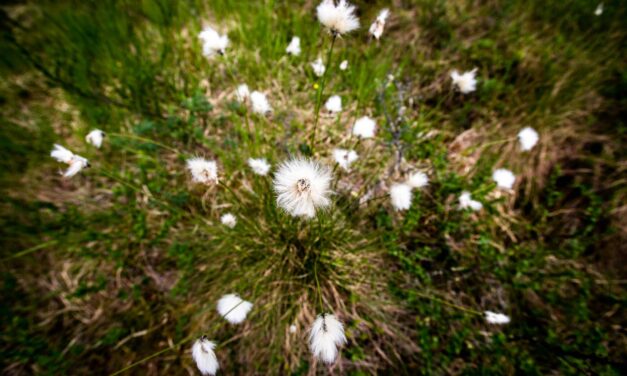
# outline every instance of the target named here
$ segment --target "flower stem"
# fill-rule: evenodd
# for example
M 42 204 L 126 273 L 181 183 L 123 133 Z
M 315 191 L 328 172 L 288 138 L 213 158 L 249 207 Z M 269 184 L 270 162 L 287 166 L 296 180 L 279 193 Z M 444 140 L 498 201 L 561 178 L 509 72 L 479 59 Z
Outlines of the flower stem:
M 310 142 L 310 146 L 311 152 L 313 155 L 316 137 L 316 133 L 319 120 L 319 115 L 320 111 L 323 92 L 325 87 L 326 81 L 328 74 L 332 67 L 331 62 L 332 57 L 332 53 L 336 39 L 337 39 L 337 35 L 334 32 L 332 39 L 330 47 L 327 54 L 326 64 L 326 68 L 323 74 L 318 90 L 315 110 L 315 114 L 314 127 Z
M 438 298 L 426 294 L 418 293 L 420 292 L 416 292 L 414 293 L 420 297 L 435 301 L 453 308 L 469 313 L 476 315 L 483 316 L 483 313 L 479 312 L 479 311 L 454 304 L 442 299 Z
M 153 144 L 173 152 L 179 155 L 186 156 L 185 154 L 176 149 L 158 142 L 151 139 L 133 135 L 129 134 L 113 133 L 107 133 L 108 136 L 121 138 L 132 139 L 149 143 Z

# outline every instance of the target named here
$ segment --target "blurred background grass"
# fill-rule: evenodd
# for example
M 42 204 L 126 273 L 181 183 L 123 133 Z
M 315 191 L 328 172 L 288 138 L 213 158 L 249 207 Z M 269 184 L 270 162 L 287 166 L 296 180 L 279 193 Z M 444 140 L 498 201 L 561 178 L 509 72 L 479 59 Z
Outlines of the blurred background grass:
M 353 374 L 620 374 L 625 365 L 625 224 L 626 6 L 622 1 L 605 1 L 603 15 L 595 16 L 596 1 L 356 1 L 363 28 L 339 40 L 333 61 L 349 60 L 346 73 L 335 68 L 326 94 L 341 94 L 345 110 L 337 122 L 326 120 L 317 153 L 324 159 L 334 146 L 351 146 L 344 136 L 356 118 L 366 114 L 376 117 L 381 129 L 378 144 L 369 146 L 354 175 L 339 180 L 365 183 L 388 167 L 394 135 L 386 125 L 385 114 L 405 112 L 400 141 L 405 159 L 428 169 L 433 180 L 428 190 L 418 194 L 409 212 L 399 216 L 383 204 L 328 215 L 322 243 L 295 222 L 275 217 L 268 182 L 246 174 L 246 158 L 263 155 L 275 164 L 301 149 L 312 123 L 316 78 L 307 64 L 326 51 L 329 42 L 314 17 L 315 1 L 138 1 L 68 1 L 14 2 L 1 6 L 0 150 L 1 366 L 5 374 L 109 374 L 170 345 L 174 350 L 130 370 L 128 374 L 183 374 L 196 372 L 185 346 L 174 346 L 218 319 L 213 307 L 220 294 L 238 291 L 265 308 L 254 314 L 240 336 L 237 328 L 221 328 L 213 337 L 233 340 L 218 352 L 225 374 L 306 374 L 313 371 L 302 332 L 295 341 L 285 331 L 291 322 L 310 323 L 308 315 L 290 316 L 296 304 L 316 310 L 309 286 L 293 279 L 304 271 L 292 266 L 263 279 L 262 273 L 277 264 L 278 251 L 289 246 L 299 252 L 317 248 L 326 259 L 325 299 L 337 307 L 345 302 L 349 346 L 345 347 L 341 372 Z M 223 190 L 209 194 L 189 184 L 183 165 L 189 154 L 216 157 L 237 200 Z M 243 107 L 231 98 L 236 85 L 243 83 L 267 93 L 275 110 L 271 119 L 252 117 L 258 135 L 248 134 Z M 48 152 L 56 141 L 89 158 L 95 167 L 71 180 L 63 180 Z M 228 33 L 232 43 L 224 60 L 206 61 L 196 36 L 206 24 Z M 498 197 L 490 193 L 492 166 L 507 166 L 521 178 L 514 195 Z M 466 98 L 450 91 L 449 70 L 478 68 L 479 90 Z M 512 324 L 497 328 L 448 304 L 503 311 L 512 317 Z M 542 142 L 530 153 L 521 154 L 510 139 L 525 125 L 539 130 Z M 384 5 L 393 12 L 381 42 L 369 41 L 364 30 Z M 481 216 L 456 210 L 456 196 L 466 189 L 486 204 Z M 228 231 L 219 224 L 219 215 L 229 209 L 260 224 Z M 102 150 L 86 147 L 83 136 L 94 127 L 109 133 Z M 288 59 L 284 50 L 293 35 L 301 37 L 303 55 Z M 351 206 L 350 194 L 338 195 L 338 206 Z M 269 287 L 284 282 L 288 285 L 269 292 Z M 384 88 L 390 74 L 395 83 Z

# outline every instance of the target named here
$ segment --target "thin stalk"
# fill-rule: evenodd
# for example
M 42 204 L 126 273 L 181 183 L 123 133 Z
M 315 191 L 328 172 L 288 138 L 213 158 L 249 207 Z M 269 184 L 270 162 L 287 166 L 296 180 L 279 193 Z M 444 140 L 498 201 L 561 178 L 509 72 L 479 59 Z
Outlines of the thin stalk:
M 456 309 L 458 309 L 462 311 L 476 315 L 483 316 L 483 313 L 470 308 L 468 308 L 451 303 L 445 300 L 441 299 L 428 295 L 417 292 L 415 292 L 415 294 L 423 298 L 435 301 Z
M 332 69 L 331 61 L 332 57 L 332 53 L 336 39 L 337 39 L 337 34 L 333 33 L 332 39 L 330 47 L 327 54 L 326 64 L 326 68 L 323 74 L 318 90 L 315 111 L 314 129 L 313 130 L 310 142 L 310 148 L 313 155 L 316 137 L 316 133 L 319 120 L 319 114 L 321 106 L 322 97 L 326 83 L 326 79 L 330 70 Z
M 131 139 L 153 144 L 173 152 L 179 155 L 185 156 L 187 155 L 183 153 L 176 149 L 151 139 L 133 135 L 117 133 L 107 133 L 108 136 Z
M 0 260 L 2 262 L 12 259 L 18 258 L 37 251 L 58 243 L 58 240 L 53 240 L 39 244 L 35 246 L 19 252 L 7 257 Z

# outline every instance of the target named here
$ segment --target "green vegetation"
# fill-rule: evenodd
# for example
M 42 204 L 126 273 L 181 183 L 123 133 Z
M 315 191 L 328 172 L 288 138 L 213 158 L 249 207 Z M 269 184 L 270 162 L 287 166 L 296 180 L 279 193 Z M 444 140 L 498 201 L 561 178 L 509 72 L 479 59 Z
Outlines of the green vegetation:
M 308 63 L 327 53 L 331 40 L 315 18 L 316 1 L 240 1 L 215 0 L 65 1 L 12 3 L 0 7 L 0 275 L 0 369 L 6 374 L 110 374 L 141 361 L 124 374 L 197 374 L 189 351 L 192 341 L 204 334 L 216 342 L 221 374 L 590 374 L 619 375 L 626 368 L 625 289 L 627 106 L 627 3 L 604 0 L 604 14 L 595 17 L 596 3 L 585 0 L 555 1 L 525 0 L 475 2 L 467 0 L 355 1 L 363 27 L 336 40 L 323 98 L 340 94 L 344 109 L 338 117 L 321 116 L 314 145 L 310 145 L 319 83 Z M 251 157 L 265 157 L 274 166 L 294 155 L 309 155 L 332 166 L 335 147 L 356 150 L 360 157 L 349 173 L 336 167 L 331 208 L 309 221 L 289 216 L 276 206 L 271 176 L 255 176 L 245 162 Z M 307 346 L 308 328 L 320 312 L 334 312 L 345 324 L 348 341 L 333 369 L 314 361 Z M 415 191 L 411 209 L 397 213 L 389 203 L 388 187 L 414 169 L 429 172 L 429 186 Z M 214 309 L 218 298 L 234 292 L 255 304 L 243 325 L 229 325 Z M 60 165 L 48 155 L 56 142 L 91 160 L 92 167 L 67 180 L 59 175 Z M 193 155 L 217 160 L 221 183 L 211 186 L 193 184 L 184 163 Z M 256 116 L 234 98 L 235 88 L 242 83 L 267 94 L 274 111 L 270 117 Z M 224 57 L 204 58 L 197 34 L 210 24 L 232 40 Z M 478 90 L 465 96 L 451 89 L 450 71 L 478 68 Z M 349 133 L 356 119 L 366 114 L 378 120 L 376 139 L 357 142 Z M 497 190 L 490 175 L 499 166 L 512 170 L 518 178 L 513 192 Z M 367 29 L 382 7 L 392 12 L 381 41 L 368 39 Z M 541 141 L 530 151 L 522 153 L 515 136 L 526 125 L 539 131 Z M 458 209 L 458 197 L 465 190 L 484 204 L 481 212 Z M 95 127 L 108 133 L 101 150 L 85 143 L 84 136 Z M 508 325 L 488 325 L 481 314 L 489 309 L 512 317 Z M 284 51 L 292 36 L 301 37 L 302 55 L 289 57 Z M 232 230 L 219 222 L 221 214 L 235 213 L 238 224 Z M 346 72 L 337 67 L 344 59 L 350 63 Z

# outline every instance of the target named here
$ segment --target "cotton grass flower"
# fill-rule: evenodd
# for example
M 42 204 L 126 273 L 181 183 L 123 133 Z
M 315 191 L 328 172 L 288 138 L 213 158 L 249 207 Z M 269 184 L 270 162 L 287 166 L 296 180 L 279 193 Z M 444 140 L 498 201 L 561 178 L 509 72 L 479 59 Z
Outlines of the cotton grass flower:
M 253 91 L 250 95 L 250 99 L 252 104 L 252 108 L 253 112 L 261 115 L 265 115 L 272 112 L 272 108 L 269 103 L 265 94 L 257 91 Z
M 525 127 L 518 133 L 518 137 L 522 150 L 525 151 L 531 150 L 537 143 L 539 139 L 539 135 L 537 131 L 530 127 Z
M 71 152 L 71 151 L 58 144 L 54 144 L 54 148 L 51 152 L 50 156 L 55 159 L 59 162 L 64 163 L 69 165 L 68 169 L 63 173 L 63 177 L 69 178 L 75 175 L 83 169 L 90 166 L 90 165 L 87 159 Z
M 365 139 L 374 137 L 375 132 L 376 128 L 376 123 L 371 117 L 365 116 L 356 120 L 352 131 L 355 136 Z
M 499 188 L 507 189 L 511 189 L 516 179 L 515 175 L 509 170 L 505 169 L 498 169 L 493 172 L 492 178 L 497 184 Z
M 238 295 L 234 294 L 227 294 L 222 297 L 218 302 L 217 307 L 219 314 L 232 324 L 237 324 L 242 323 L 245 319 L 248 313 L 252 308 L 253 304 L 250 302 L 241 299 Z
M 344 71 L 345 70 L 348 68 L 348 62 L 349 61 L 345 60 L 341 62 L 339 66 L 340 70 Z
M 407 180 L 406 184 L 410 186 L 412 188 L 420 188 L 424 187 L 428 185 L 429 179 L 427 175 L 423 172 L 416 172 L 411 174 Z
M 297 330 L 297 326 L 295 324 L 291 324 L 289 328 L 289 332 L 293 334 L 294 332 L 295 334 Z
M 236 97 L 236 99 L 240 102 L 245 102 L 250 97 L 250 93 L 248 85 L 244 84 L 240 84 L 237 88 L 235 93 Z
M 500 325 L 507 324 L 510 322 L 510 318 L 506 315 L 489 311 L 484 311 L 486 321 L 491 324 L 496 324 Z
M 104 131 L 97 129 L 93 130 L 87 134 L 85 138 L 88 143 L 93 145 L 97 148 L 101 148 L 105 135 Z
M 198 183 L 206 184 L 217 183 L 218 179 L 217 172 L 217 165 L 215 161 L 207 160 L 203 158 L 198 157 L 196 158 L 192 158 L 187 160 L 187 167 L 192 175 L 192 181 Z
M 328 112 L 333 113 L 338 113 L 342 111 L 342 102 L 341 97 L 337 95 L 333 95 L 326 101 L 325 106 Z
M 459 207 L 462 209 L 467 209 L 469 208 L 475 211 L 477 211 L 481 210 L 483 206 L 481 202 L 472 199 L 471 194 L 470 192 L 466 191 L 465 191 L 460 194 L 459 199 Z
M 321 58 L 319 56 L 314 62 L 310 63 L 315 75 L 319 77 L 323 76 L 324 73 L 326 68 Z
M 230 228 L 234 228 L 237 223 L 237 220 L 235 216 L 231 213 L 227 213 L 223 215 L 222 215 L 220 219 L 222 224 Z
M 207 339 L 206 335 L 201 337 L 201 338 L 195 341 L 192 347 L 192 356 L 201 374 L 206 375 L 215 375 L 220 366 L 214 351 L 215 343 Z
M 400 211 L 409 209 L 411 205 L 412 199 L 412 188 L 407 184 L 401 183 L 397 183 L 392 185 L 389 192 L 392 204 L 396 211 Z
M 210 27 L 206 27 L 198 36 L 203 42 L 203 55 L 208 58 L 212 58 L 217 54 L 224 55 L 226 49 L 229 43 L 228 35 L 219 35 L 219 33 Z
M 389 15 L 389 11 L 388 9 L 385 9 L 381 10 L 376 19 L 370 27 L 369 32 L 375 39 L 379 40 L 384 30 L 385 22 Z
M 454 86 L 463 94 L 467 94 L 476 90 L 476 82 L 477 84 L 476 76 L 477 68 L 460 74 L 457 70 L 453 70 L 450 75 Z
M 338 347 L 344 345 L 347 341 L 344 332 L 343 324 L 332 314 L 322 314 L 317 317 L 310 330 L 309 343 L 312 354 L 317 358 L 328 364 L 333 363 L 337 357 L 338 353 Z
M 330 184 L 332 178 L 331 173 L 327 167 L 313 161 L 305 159 L 292 159 L 281 164 L 276 172 L 274 182 L 274 189 L 277 195 L 277 205 L 293 216 L 300 216 L 308 218 L 314 218 L 317 208 L 326 208 L 330 203 L 329 194 L 331 193 Z
M 300 42 L 300 38 L 296 36 L 294 36 L 290 42 L 286 49 L 286 53 L 295 56 L 299 56 L 301 52 Z
M 255 174 L 263 176 L 267 175 L 271 167 L 269 163 L 265 160 L 267 159 L 259 158 L 260 159 L 249 158 L 247 162 L 249 166 L 253 171 Z
M 351 150 L 339 149 L 333 149 L 333 157 L 340 167 L 347 171 L 349 170 L 351 164 L 358 159 L 358 155 L 355 151 Z
M 333 0 L 324 0 L 316 9 L 319 22 L 325 26 L 329 32 L 335 35 L 341 35 L 357 29 L 360 25 L 359 20 L 355 15 L 355 6 L 351 5 L 345 0 L 340 0 L 336 6 Z
M 604 10 L 604 6 L 603 3 L 600 3 L 596 8 L 594 12 L 594 13 L 596 16 L 600 16 L 602 15 Z

